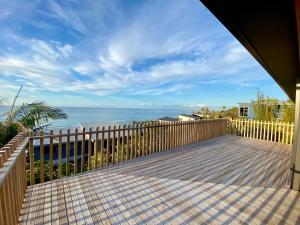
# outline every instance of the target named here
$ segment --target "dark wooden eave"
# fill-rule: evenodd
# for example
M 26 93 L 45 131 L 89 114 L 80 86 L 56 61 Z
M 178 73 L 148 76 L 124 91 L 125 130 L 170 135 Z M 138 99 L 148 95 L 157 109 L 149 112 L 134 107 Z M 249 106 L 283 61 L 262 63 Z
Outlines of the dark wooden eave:
M 297 27 L 294 2 L 293 0 L 285 0 L 271 1 L 263 0 L 259 1 L 251 0 L 200 0 L 222 23 L 241 43 L 254 57 L 274 79 L 286 93 L 293 102 L 295 98 L 296 82 L 298 76 L 299 79 L 299 52 Z

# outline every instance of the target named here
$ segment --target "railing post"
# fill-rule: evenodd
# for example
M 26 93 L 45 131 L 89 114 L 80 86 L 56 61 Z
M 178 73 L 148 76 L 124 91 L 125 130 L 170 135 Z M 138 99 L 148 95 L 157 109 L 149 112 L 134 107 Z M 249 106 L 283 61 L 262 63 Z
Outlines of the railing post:
M 49 157 L 49 164 L 50 162 L 49 169 L 49 179 L 52 180 L 53 180 L 53 130 L 50 130 L 50 137 L 49 146 L 50 144 L 49 148 L 50 152 Z
M 61 178 L 62 176 L 62 131 L 60 128 L 59 133 L 59 135 L 58 140 L 59 138 L 58 149 L 58 178 Z
M 26 147 L 28 142 L 28 138 L 25 138 L 25 135 L 21 133 L 11 140 L 6 146 L 6 151 L 9 151 L 8 158 L 3 163 L 0 167 L 0 223 L 4 225 L 9 224 L 18 224 L 18 220 L 20 215 L 20 211 L 22 207 L 22 204 L 26 190 L 27 185 L 26 166 Z M 33 141 L 33 133 L 31 133 L 30 136 Z
M 35 184 L 35 180 L 34 167 L 34 149 L 33 140 L 34 142 L 33 137 L 33 131 L 30 131 L 29 136 L 30 137 L 29 142 L 29 150 L 30 166 L 30 183 L 31 185 Z
M 44 135 L 43 131 L 40 131 L 40 140 L 39 138 L 40 142 L 40 154 L 39 152 L 40 156 L 39 154 L 40 158 L 40 183 L 43 183 L 44 181 L 44 172 L 45 174 L 44 165 Z
M 91 158 L 92 146 L 92 127 L 89 128 L 88 139 L 88 170 L 91 170 L 92 166 Z

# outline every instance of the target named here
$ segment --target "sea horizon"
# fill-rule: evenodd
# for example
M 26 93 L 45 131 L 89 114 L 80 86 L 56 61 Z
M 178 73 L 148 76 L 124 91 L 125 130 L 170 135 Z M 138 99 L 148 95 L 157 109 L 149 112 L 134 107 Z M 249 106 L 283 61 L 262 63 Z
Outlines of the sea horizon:
M 167 116 L 172 117 L 176 117 L 180 114 L 190 114 L 195 111 L 202 107 L 178 107 L 162 108 L 155 107 L 151 108 L 145 107 L 120 108 L 110 107 L 84 107 L 68 106 L 59 107 L 68 115 L 68 119 L 62 120 L 57 120 L 49 123 L 52 123 L 48 127 L 48 129 L 58 129 L 95 126 L 116 125 L 120 125 L 129 124 L 134 121 L 139 122 L 143 121 L 158 120 L 159 118 Z M 3 116 L 4 113 L 9 111 L 11 106 L 7 105 L 2 105 L 0 108 L 0 120 L 4 121 L 5 116 Z M 210 109 L 213 110 L 217 110 L 223 108 L 220 106 L 211 106 Z

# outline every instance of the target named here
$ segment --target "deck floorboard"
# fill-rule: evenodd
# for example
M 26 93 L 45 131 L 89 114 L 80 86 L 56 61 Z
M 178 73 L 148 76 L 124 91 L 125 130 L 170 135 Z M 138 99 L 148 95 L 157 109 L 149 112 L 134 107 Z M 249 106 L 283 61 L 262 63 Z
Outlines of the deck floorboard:
M 28 187 L 20 218 L 20 224 L 181 224 L 300 224 L 300 193 L 288 189 L 289 161 L 292 148 L 288 145 L 232 136 L 223 136 L 210 140 L 178 148 L 111 166 L 103 169 L 76 175 Z

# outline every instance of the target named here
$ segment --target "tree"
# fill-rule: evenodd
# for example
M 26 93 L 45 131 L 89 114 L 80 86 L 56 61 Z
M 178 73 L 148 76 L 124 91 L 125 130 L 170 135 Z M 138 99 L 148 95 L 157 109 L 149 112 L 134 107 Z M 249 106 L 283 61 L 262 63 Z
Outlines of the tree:
M 295 119 L 295 107 L 294 103 L 290 100 L 285 101 L 287 102 L 283 102 L 282 108 L 283 106 L 282 118 L 282 122 L 294 123 Z
M 201 108 L 198 112 L 194 112 L 194 113 L 198 113 L 203 115 L 205 119 L 206 118 L 214 119 L 223 118 L 229 118 L 234 119 L 238 117 L 238 109 L 237 107 L 233 107 L 227 110 L 225 106 L 223 106 L 221 111 L 211 111 L 206 107 Z
M 225 110 L 225 115 L 227 118 L 236 119 L 238 117 L 238 113 L 239 109 L 238 107 L 233 107 L 231 108 L 226 111 Z
M 278 105 L 279 101 L 276 99 L 268 98 L 270 97 L 265 98 L 263 94 L 258 90 L 257 93 L 257 98 L 254 102 L 252 99 L 252 106 L 254 111 L 255 117 L 258 120 L 271 121 L 275 121 L 278 117 L 279 113 L 278 109 Z
M 50 120 L 66 119 L 69 117 L 61 109 L 53 107 L 48 106 L 45 102 L 41 101 L 36 101 L 32 103 L 24 103 L 19 106 L 15 105 L 20 93 L 22 89 L 22 85 L 14 99 L 10 112 L 6 113 L 6 119 L 4 123 L 7 127 L 12 124 L 17 124 L 23 131 L 28 129 L 32 130 L 36 132 L 48 126 Z
M 23 131 L 33 130 L 35 133 L 40 130 L 48 126 L 50 120 L 67 119 L 68 117 L 61 109 L 48 106 L 45 102 L 41 101 L 37 101 L 32 103 L 24 103 L 19 106 L 16 106 L 16 103 L 23 86 L 21 86 L 18 92 L 13 101 L 10 111 L 1 116 L 6 116 L 6 119 L 0 123 L 0 147 L 6 144 L 11 138 L 15 136 L 18 132 Z
M 295 118 L 294 119 L 295 113 L 295 107 L 294 103 L 290 100 L 284 101 L 280 104 L 279 105 L 279 100 L 270 98 L 269 97 L 265 98 L 263 94 L 258 90 L 257 95 L 257 99 L 254 101 L 252 101 L 252 104 L 255 115 L 256 120 L 272 121 L 281 120 L 279 121 L 293 123 Z

